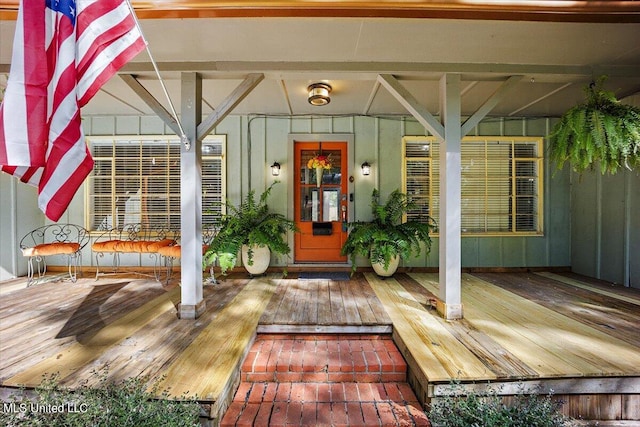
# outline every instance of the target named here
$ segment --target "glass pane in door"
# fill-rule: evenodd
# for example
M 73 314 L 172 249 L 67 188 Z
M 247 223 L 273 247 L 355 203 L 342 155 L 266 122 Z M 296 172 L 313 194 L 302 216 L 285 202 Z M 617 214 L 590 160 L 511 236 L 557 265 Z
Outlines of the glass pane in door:
M 318 221 L 320 205 L 319 200 L 319 189 L 312 187 L 301 188 L 301 196 L 300 200 L 301 204 L 300 209 L 300 215 L 301 221 Z
M 329 189 L 323 189 L 322 221 L 339 221 L 339 202 L 340 188 L 331 188 Z

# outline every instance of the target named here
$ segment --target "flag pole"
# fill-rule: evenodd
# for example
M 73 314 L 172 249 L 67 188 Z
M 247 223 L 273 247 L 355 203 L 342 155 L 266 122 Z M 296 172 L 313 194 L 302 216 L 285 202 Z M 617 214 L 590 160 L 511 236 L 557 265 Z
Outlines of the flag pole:
M 174 106 L 166 88 L 163 78 L 161 76 L 155 60 L 150 50 L 148 42 L 143 32 L 130 0 L 125 0 L 130 10 L 136 25 L 140 33 L 145 44 L 146 49 L 165 96 L 168 102 L 173 117 L 177 124 L 181 134 L 180 137 L 181 141 L 185 146 L 185 150 L 190 151 L 191 143 L 187 137 L 175 110 Z

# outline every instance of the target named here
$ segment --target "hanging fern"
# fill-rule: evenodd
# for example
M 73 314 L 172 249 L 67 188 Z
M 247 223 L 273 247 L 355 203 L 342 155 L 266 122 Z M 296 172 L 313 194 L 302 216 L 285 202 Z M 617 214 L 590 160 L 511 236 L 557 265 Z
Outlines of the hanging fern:
M 550 158 L 556 162 L 560 170 L 567 160 L 571 165 L 573 170 L 580 173 L 599 164 L 602 173 L 615 174 L 619 168 L 623 166 L 632 169 L 640 167 L 640 108 L 620 103 L 612 92 L 606 91 L 601 87 L 606 77 L 601 77 L 598 81 L 585 88 L 586 101 L 568 110 L 554 127 L 550 135 Z
M 392 258 L 397 256 L 407 260 L 412 254 L 419 255 L 423 243 L 427 252 L 429 252 L 431 244 L 429 233 L 434 227 L 434 220 L 428 216 L 424 221 L 410 221 L 402 223 L 403 215 L 415 206 L 405 193 L 396 190 L 391 193 L 385 204 L 380 204 L 378 189 L 373 189 L 371 207 L 373 216 L 373 220 L 369 222 L 358 221 L 349 224 L 350 233 L 342 248 L 342 255 L 347 255 L 351 258 L 353 272 L 356 270 L 355 258 L 357 254 L 370 258 L 370 262 L 383 264 L 387 270 Z

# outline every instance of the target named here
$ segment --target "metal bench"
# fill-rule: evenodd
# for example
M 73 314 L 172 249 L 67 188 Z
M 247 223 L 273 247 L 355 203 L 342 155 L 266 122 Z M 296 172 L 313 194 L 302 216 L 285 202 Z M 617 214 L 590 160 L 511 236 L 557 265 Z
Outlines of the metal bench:
M 147 254 L 154 261 L 153 270 L 155 279 L 160 281 L 159 264 L 160 258 L 159 249 L 177 244 L 177 237 L 179 233 L 165 225 L 147 225 L 146 224 L 128 224 L 106 231 L 96 239 L 92 245 L 92 250 L 96 258 L 96 281 L 100 274 L 113 274 L 117 273 L 120 266 L 120 258 L 121 254 L 129 253 L 138 254 Z M 113 254 L 113 271 L 110 273 L 100 272 L 100 260 L 107 254 Z
M 76 282 L 79 269 L 81 275 L 82 261 L 81 263 L 82 250 L 90 240 L 89 232 L 83 227 L 73 224 L 52 224 L 34 229 L 22 238 L 19 245 L 23 255 L 28 258 L 28 265 L 27 286 L 31 285 L 46 274 L 46 257 L 58 255 L 66 257 L 70 281 Z M 34 260 L 37 268 L 34 268 Z M 34 276 L 37 270 L 37 278 Z

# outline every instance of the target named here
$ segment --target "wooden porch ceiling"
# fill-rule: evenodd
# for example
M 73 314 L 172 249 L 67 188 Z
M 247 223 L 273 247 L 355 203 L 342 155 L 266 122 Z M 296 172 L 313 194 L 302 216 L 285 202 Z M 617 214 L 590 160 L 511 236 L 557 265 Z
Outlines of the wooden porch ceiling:
M 201 0 L 138 1 L 133 0 L 132 4 L 140 18 L 192 18 L 215 17 L 374 17 L 419 18 L 475 19 L 574 22 L 640 22 L 640 4 L 632 0 L 580 0 L 576 1 L 564 0 L 506 0 L 502 1 L 480 0 L 403 1 L 392 0 L 370 1 L 329 1 L 321 2 L 310 0 L 249 1 L 240 0 L 222 1 Z M 3 0 L 0 4 L 0 19 L 14 19 L 19 0 Z
M 203 115 L 210 116 L 252 74 L 264 74 L 264 78 L 231 112 L 236 115 L 408 115 L 406 108 L 380 84 L 379 76 L 387 74 L 396 78 L 427 111 L 439 116 L 439 81 L 445 73 L 459 73 L 462 78 L 462 116 L 473 115 L 510 77 L 519 76 L 520 80 L 490 113 L 493 117 L 557 117 L 583 99 L 583 88 L 602 74 L 609 77 L 604 87 L 634 105 L 640 105 L 640 1 L 491 1 L 487 0 L 346 2 L 298 0 L 273 1 L 168 1 L 133 1 L 144 34 L 176 109 L 180 112 L 182 72 L 196 72 L 202 77 Z M 168 105 L 148 55 L 143 52 L 120 71 L 130 77 L 111 79 L 82 111 L 83 116 L 142 115 L 157 114 L 130 85 L 133 78 L 168 110 Z M 0 0 L 0 97 L 7 83 L 18 0 Z M 320 81 L 332 85 L 332 103 L 322 107 L 311 106 L 307 101 L 307 85 Z

